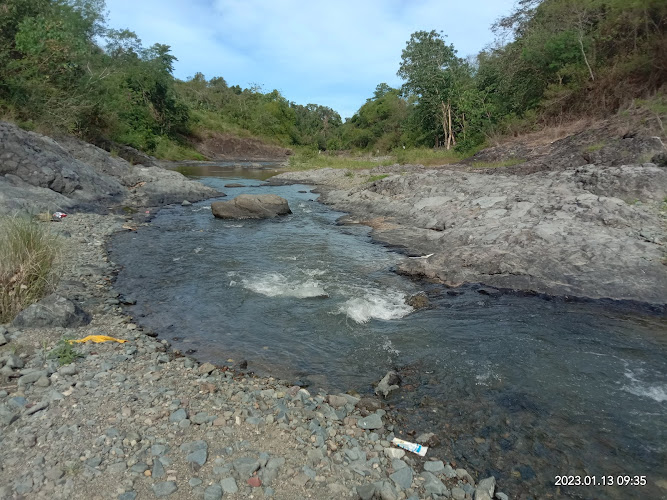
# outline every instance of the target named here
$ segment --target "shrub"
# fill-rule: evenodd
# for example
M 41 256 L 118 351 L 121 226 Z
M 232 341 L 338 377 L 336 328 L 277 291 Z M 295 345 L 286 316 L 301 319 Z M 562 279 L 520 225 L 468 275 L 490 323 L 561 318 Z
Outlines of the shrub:
M 0 323 L 9 322 L 23 309 L 53 291 L 58 280 L 61 249 L 61 241 L 59 237 L 51 233 L 48 224 L 32 220 L 26 217 L 6 217 L 0 217 Z

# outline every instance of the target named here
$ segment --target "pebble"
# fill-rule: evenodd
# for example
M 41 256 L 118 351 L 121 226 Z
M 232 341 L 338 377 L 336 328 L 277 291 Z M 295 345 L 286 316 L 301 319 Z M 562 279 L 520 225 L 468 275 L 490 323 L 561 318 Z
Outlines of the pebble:
M 233 477 L 227 477 L 220 482 L 222 489 L 225 494 L 234 494 L 238 492 L 238 487 L 236 481 Z
M 159 482 L 152 485 L 153 491 L 156 497 L 160 498 L 161 497 L 166 497 L 178 490 L 177 485 L 175 481 L 165 481 L 163 482 Z
M 220 500 L 223 495 L 223 491 L 222 487 L 218 484 L 213 484 L 205 489 L 204 494 L 204 500 Z

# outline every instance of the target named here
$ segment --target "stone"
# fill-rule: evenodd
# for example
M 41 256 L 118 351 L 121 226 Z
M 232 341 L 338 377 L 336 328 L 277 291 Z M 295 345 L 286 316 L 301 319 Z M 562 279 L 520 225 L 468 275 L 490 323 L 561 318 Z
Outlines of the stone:
M 356 492 L 360 500 L 372 500 L 375 495 L 376 487 L 372 482 L 368 484 L 362 485 L 356 487 Z
M 500 492 L 496 492 L 495 494 L 495 498 L 498 500 L 509 500 L 509 496 L 504 493 Z
M 191 202 L 187 200 L 183 200 L 181 203 L 181 206 L 187 207 L 185 206 L 191 206 L 192 204 Z
M 211 373 L 214 369 L 215 371 L 215 367 L 212 363 L 206 362 L 201 365 L 198 369 L 198 373 L 207 375 Z
M 398 500 L 399 498 L 398 494 L 393 486 L 389 482 L 383 481 L 376 489 L 376 496 L 378 493 L 381 500 Z
M 399 386 L 401 379 L 397 372 L 393 371 L 389 371 L 382 379 L 378 384 L 375 389 L 375 395 L 381 395 L 386 398 L 392 391 L 399 389 Z
M 234 494 L 238 492 L 238 487 L 236 481 L 233 477 L 228 477 L 220 481 L 221 488 L 225 494 Z
M 4 333 L 0 333 L 0 346 L 6 345 L 8 342 L 7 338 L 6 338 Z
M 424 484 L 424 488 L 427 493 L 434 495 L 446 496 L 450 494 L 446 487 L 436 476 L 429 472 L 424 472 L 420 475 L 425 480 Z
M 118 496 L 118 500 L 135 500 L 137 497 L 137 492 L 133 491 L 128 491 L 123 493 Z
M 458 487 L 453 487 L 451 491 L 451 497 L 455 500 L 465 500 L 466 491 Z
M 254 195 L 242 194 L 229 201 L 211 203 L 211 209 L 212 213 L 216 218 L 229 219 L 247 219 L 272 218 L 281 215 L 286 215 L 292 213 L 289 207 L 287 200 L 279 196 L 271 194 L 259 195 Z
M 159 482 L 152 485 L 153 491 L 156 497 L 160 498 L 161 497 L 166 497 L 177 491 L 177 485 L 175 481 L 162 481 L 164 482 Z
M 207 459 L 208 454 L 207 449 L 200 449 L 194 451 L 187 455 L 186 461 L 194 466 L 200 467 L 204 465 Z
M 474 496 L 474 500 L 492 500 L 494 496 L 495 487 L 496 483 L 495 477 L 491 476 L 490 477 L 480 480 L 475 490 Z
M 389 448 L 384 448 L 384 454 L 390 459 L 402 459 L 405 455 L 406 454 L 405 450 L 399 448 L 395 448 L 387 447 Z
M 248 478 L 247 480 L 247 484 L 252 487 L 256 488 L 261 486 L 263 484 L 262 483 L 259 477 L 255 476 Z
M 232 463 L 233 468 L 234 468 L 242 479 L 247 478 L 259 469 L 259 465 L 258 461 L 252 458 L 248 457 L 244 457 L 236 460 Z
M 435 474 L 442 472 L 445 468 L 444 463 L 441 461 L 428 461 L 424 463 L 424 470 Z
M 404 490 L 410 489 L 413 479 L 413 473 L 412 468 L 406 467 L 397 471 L 390 475 L 390 478 L 395 482 L 397 486 Z
M 204 500 L 220 500 L 223 495 L 223 491 L 222 487 L 218 484 L 213 484 L 205 489 L 204 494 Z
M 18 314 L 12 323 L 15 327 L 32 328 L 60 327 L 67 328 L 71 328 L 83 326 L 89 324 L 91 320 L 91 316 L 69 299 L 56 294 L 51 294 L 38 302 L 29 306 Z
M 170 415 L 169 421 L 173 423 L 178 423 L 186 419 L 187 417 L 187 413 L 185 409 L 182 408 L 177 410 Z
M 415 309 L 423 309 L 429 307 L 430 303 L 427 297 L 424 293 L 419 293 L 411 296 L 406 299 L 405 303 Z
M 329 395 L 328 397 L 328 401 L 331 406 L 335 408 L 345 407 L 344 406 L 349 403 L 348 402 L 347 398 L 343 397 L 344 396 Z
M 383 427 L 383 423 L 380 415 L 376 413 L 371 414 L 357 421 L 357 426 L 362 429 L 379 429 Z
M 63 376 L 73 376 L 75 375 L 79 372 L 75 363 L 71 363 L 66 365 L 62 366 L 58 369 L 58 373 Z
M 18 380 L 18 386 L 21 387 L 32 384 L 38 381 L 42 377 L 44 377 L 48 374 L 44 371 L 34 371 L 22 376 Z

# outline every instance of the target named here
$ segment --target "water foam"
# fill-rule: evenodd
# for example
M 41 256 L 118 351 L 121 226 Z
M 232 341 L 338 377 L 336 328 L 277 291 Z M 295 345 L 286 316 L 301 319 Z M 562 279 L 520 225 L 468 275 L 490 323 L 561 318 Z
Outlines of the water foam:
M 357 297 L 349 299 L 339 308 L 339 312 L 346 314 L 349 318 L 358 323 L 366 323 L 373 319 L 390 320 L 402 318 L 411 312 L 413 308 L 405 303 L 405 295 L 398 292 L 389 292 L 382 294 L 376 291 L 365 293 L 363 297 Z
M 667 386 L 658 384 L 652 385 L 642 381 L 636 377 L 643 371 L 641 369 L 637 374 L 631 370 L 627 369 L 624 374 L 631 381 L 631 385 L 624 385 L 622 389 L 637 396 L 650 398 L 658 402 L 667 402 Z
M 317 280 L 291 281 L 283 275 L 278 273 L 272 273 L 262 276 L 243 280 L 243 284 L 244 288 L 269 297 L 288 297 L 303 298 L 328 297 L 328 293 Z

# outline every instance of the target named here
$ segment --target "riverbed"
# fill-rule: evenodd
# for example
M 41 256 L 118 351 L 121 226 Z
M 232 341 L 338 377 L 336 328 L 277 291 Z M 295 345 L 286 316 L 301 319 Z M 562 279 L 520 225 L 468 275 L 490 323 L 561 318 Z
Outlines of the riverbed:
M 128 308 L 138 323 L 152 329 L 184 351 L 217 364 L 233 364 L 245 358 L 254 371 L 273 374 L 299 384 L 367 394 L 388 369 L 397 368 L 404 378 L 402 388 L 387 399 L 407 431 L 435 431 L 441 442 L 429 454 L 475 469 L 483 478 L 492 473 L 512 496 L 595 498 L 658 498 L 662 492 L 654 482 L 665 479 L 664 466 L 667 460 L 667 326 L 665 318 L 647 310 L 623 308 L 597 302 L 578 302 L 503 293 L 475 284 L 453 289 L 410 279 L 392 272 L 406 256 L 374 243 L 366 226 L 337 224 L 343 214 L 319 203 L 308 185 L 268 186 L 261 182 L 278 171 L 276 166 L 250 170 L 221 164 L 203 170 L 187 166 L 189 174 L 232 197 L 242 193 L 272 193 L 288 198 L 293 214 L 276 220 L 226 221 L 212 218 L 209 201 L 162 209 L 149 226 L 117 235 L 110 246 L 111 259 L 122 267 L 114 287 L 138 303 Z M 647 476 L 646 487 L 555 488 L 554 477 L 561 474 Z M 415 293 L 426 293 L 431 306 L 415 311 L 404 300 Z M 231 182 L 245 187 L 224 188 Z

